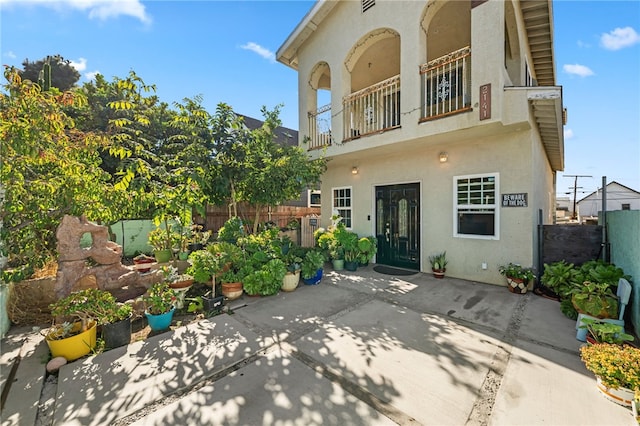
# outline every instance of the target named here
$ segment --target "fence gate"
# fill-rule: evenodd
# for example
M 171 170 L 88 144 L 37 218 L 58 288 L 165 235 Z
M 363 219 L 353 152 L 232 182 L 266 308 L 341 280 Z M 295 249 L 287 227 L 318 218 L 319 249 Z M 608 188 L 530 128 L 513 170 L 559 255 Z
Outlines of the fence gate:
M 319 228 L 321 217 L 316 215 L 310 215 L 302 218 L 301 229 L 301 247 L 314 247 L 315 245 L 314 232 Z
M 546 263 L 549 264 L 558 261 L 564 260 L 568 263 L 579 265 L 588 261 L 600 258 L 602 253 L 602 225 L 542 225 L 542 237 L 540 243 L 540 253 L 539 258 L 541 263 L 540 268 Z M 541 273 L 545 269 L 540 269 Z

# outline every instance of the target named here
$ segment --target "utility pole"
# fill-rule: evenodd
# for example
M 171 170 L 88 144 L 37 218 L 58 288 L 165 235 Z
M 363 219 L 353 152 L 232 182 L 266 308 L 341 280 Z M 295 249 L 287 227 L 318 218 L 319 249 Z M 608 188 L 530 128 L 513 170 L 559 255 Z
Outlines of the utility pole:
M 573 206 L 572 219 L 575 220 L 577 219 L 576 202 L 576 198 L 578 186 L 577 187 L 578 178 L 585 177 L 593 177 L 590 175 L 563 175 L 563 177 L 573 177 L 574 179 L 574 184 L 573 188 L 574 196 Z

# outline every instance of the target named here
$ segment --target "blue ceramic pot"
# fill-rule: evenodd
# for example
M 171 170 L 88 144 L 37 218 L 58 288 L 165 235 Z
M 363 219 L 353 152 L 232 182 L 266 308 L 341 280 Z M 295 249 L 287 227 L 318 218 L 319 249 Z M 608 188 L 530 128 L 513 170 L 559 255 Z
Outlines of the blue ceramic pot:
M 304 279 L 306 278 L 303 278 L 303 282 L 308 285 L 316 285 L 320 283 L 323 273 L 323 269 L 319 269 L 316 273 L 315 275 L 310 278 Z
M 171 323 L 175 311 L 175 307 L 171 311 L 158 315 L 152 315 L 145 311 L 145 315 L 148 321 L 150 328 L 154 331 L 160 331 L 168 329 Z

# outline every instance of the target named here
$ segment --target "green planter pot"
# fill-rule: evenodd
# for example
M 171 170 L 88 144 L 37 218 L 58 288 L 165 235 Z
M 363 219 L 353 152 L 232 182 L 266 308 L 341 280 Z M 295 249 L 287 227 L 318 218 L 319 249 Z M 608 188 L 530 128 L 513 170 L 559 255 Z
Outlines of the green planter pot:
M 343 259 L 333 259 L 332 262 L 333 269 L 336 271 L 340 271 L 344 269 L 344 265 L 345 263 Z
M 345 261 L 344 264 L 344 268 L 348 271 L 356 271 L 358 267 L 358 262 L 356 261 L 348 261 L 350 262 Z
M 154 258 L 155 256 L 157 262 L 160 263 L 165 263 L 170 261 L 172 257 L 172 250 L 170 249 L 166 249 L 164 250 L 160 250 L 154 251 Z

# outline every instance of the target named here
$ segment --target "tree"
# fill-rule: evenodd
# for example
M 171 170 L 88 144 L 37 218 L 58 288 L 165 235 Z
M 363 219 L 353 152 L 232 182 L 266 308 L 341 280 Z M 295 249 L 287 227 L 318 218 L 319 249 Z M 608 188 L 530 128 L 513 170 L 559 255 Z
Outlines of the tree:
M 46 69 L 45 65 L 49 65 L 51 78 L 50 83 L 51 87 L 56 87 L 62 92 L 70 90 L 80 80 L 80 73 L 72 66 L 70 61 L 65 59 L 59 55 L 52 55 L 34 62 L 30 62 L 27 58 L 22 62 L 23 69 L 20 73 L 22 79 L 31 81 L 35 83 L 42 81 L 44 76 L 40 74 Z
M 274 206 L 289 200 L 297 198 L 302 190 L 319 182 L 322 175 L 326 170 L 326 158 L 311 160 L 303 150 L 296 146 L 283 146 L 276 143 L 274 131 L 282 123 L 279 119 L 279 105 L 273 111 L 269 111 L 263 106 L 262 110 L 265 120 L 262 127 L 253 131 L 247 143 L 243 145 L 244 155 L 241 160 L 243 173 L 242 178 L 238 183 L 239 199 L 253 205 L 256 210 L 253 227 L 253 233 L 257 232 L 261 209 L 267 206 Z
M 0 238 L 3 254 L 9 259 L 1 278 L 5 281 L 25 279 L 54 256 L 56 243 L 55 232 L 64 214 L 85 214 L 91 220 L 111 221 L 117 214 L 117 200 L 127 197 L 124 193 L 108 183 L 110 176 L 100 168 L 100 158 L 97 152 L 107 146 L 109 139 L 98 133 L 85 133 L 75 128 L 73 120 L 64 113 L 63 106 L 81 105 L 87 100 L 78 92 L 42 91 L 38 85 L 28 80 L 23 80 L 15 68 L 5 67 L 5 93 L 0 93 L 0 193 L 4 193 L 4 199 L 0 199 Z

